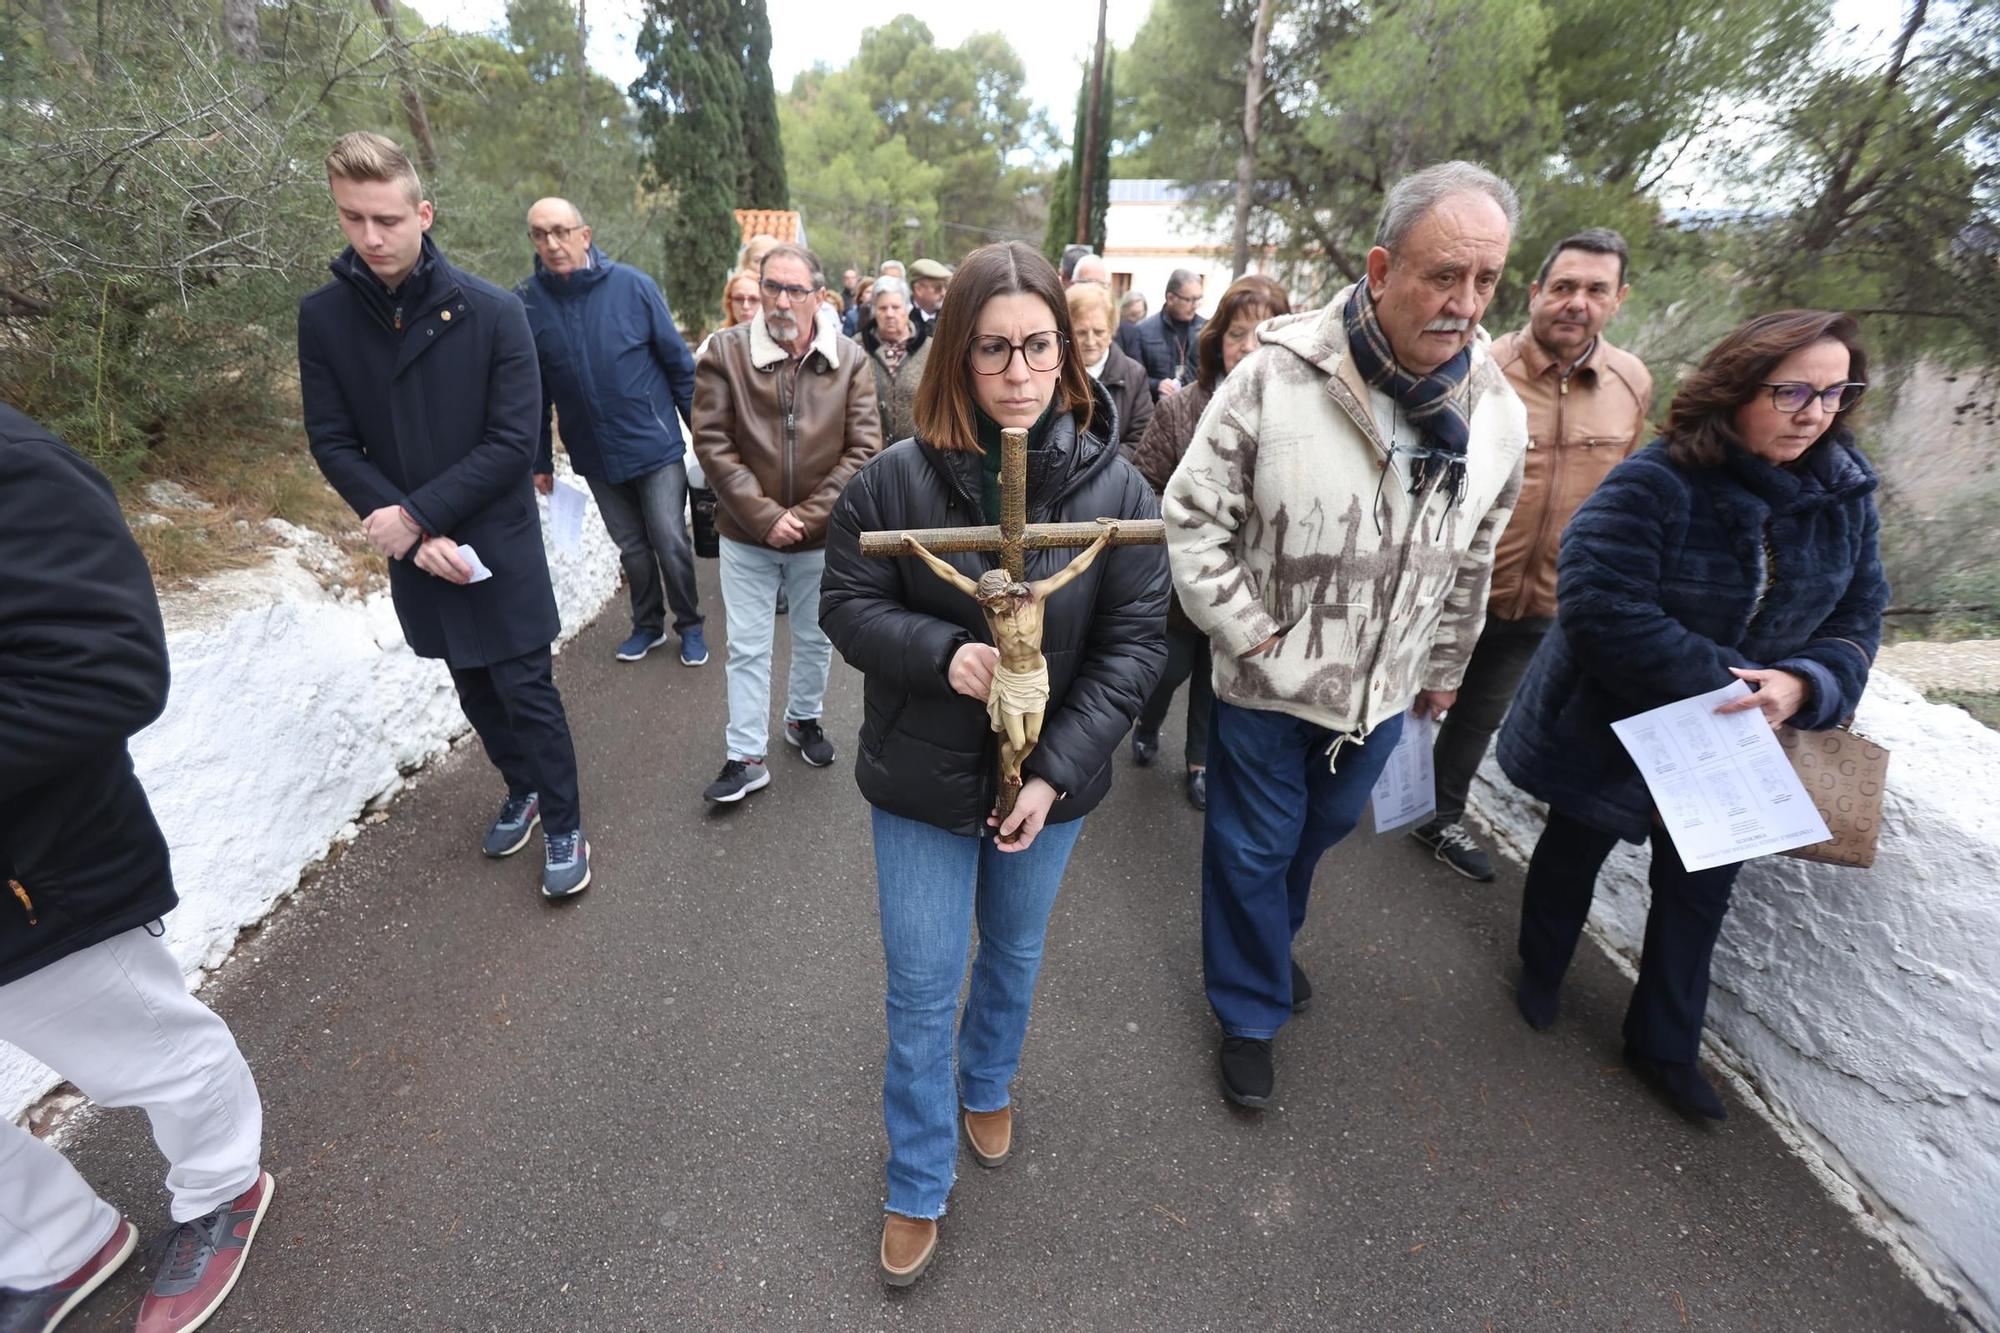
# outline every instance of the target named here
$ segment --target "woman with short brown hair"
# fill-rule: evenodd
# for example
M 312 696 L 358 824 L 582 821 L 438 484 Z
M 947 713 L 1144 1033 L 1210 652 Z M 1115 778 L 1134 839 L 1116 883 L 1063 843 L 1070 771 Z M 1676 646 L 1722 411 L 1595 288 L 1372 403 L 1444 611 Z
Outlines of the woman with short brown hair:
M 1160 546 L 1106 546 L 1086 564 L 1075 550 L 1029 550 L 1024 580 L 1036 586 L 1067 569 L 1074 580 L 1046 597 L 1040 648 L 1046 667 L 1038 733 L 1025 753 L 1014 812 L 997 815 L 996 738 L 987 708 L 1001 658 L 980 605 L 913 554 L 894 559 L 863 557 L 859 534 L 998 524 L 1002 429 L 1028 430 L 1027 511 L 1034 523 L 1151 518 L 1159 512 L 1149 488 L 1108 437 L 1109 400 L 1072 355 L 1068 310 L 1054 269 L 1031 247 L 1011 242 L 975 250 L 953 276 L 951 294 L 934 326 L 915 409 L 915 435 L 888 448 L 856 472 L 833 509 L 820 621 L 836 647 L 864 676 L 864 716 L 855 776 L 870 805 L 887 981 L 888 1049 L 884 1077 L 888 1196 L 879 1260 L 887 1283 L 907 1286 L 928 1265 L 953 1179 L 959 1130 L 980 1165 L 997 1168 L 1009 1155 L 1013 1132 L 1010 1083 L 1018 1064 L 1049 915 L 1082 819 L 1108 792 L 1113 754 L 1165 660 L 1166 555 Z M 942 556 L 960 579 L 977 583 L 998 565 L 993 552 Z M 962 1019 L 957 1009 L 976 917 L 979 942 Z
M 1500 736 L 1499 763 L 1516 784 L 1549 803 L 1548 822 L 1531 859 L 1522 908 L 1517 1004 L 1530 1025 L 1545 1030 L 1557 1017 L 1559 988 L 1590 908 L 1597 872 L 1617 841 L 1651 841 L 1651 901 L 1639 976 L 1624 1023 L 1626 1060 L 1682 1111 L 1722 1120 L 1724 1105 L 1697 1067 L 1711 958 L 1740 864 L 1689 872 L 1656 817 L 1645 783 L 1610 728 L 1613 721 L 1743 680 L 1752 691 L 1719 707 L 1722 712 L 1757 710 L 1772 724 L 1816 731 L 1836 726 L 1856 708 L 1869 676 L 1888 592 L 1879 556 L 1874 474 L 1853 440 L 1851 411 L 1866 389 L 1867 359 L 1852 316 L 1826 311 L 1784 311 L 1750 320 L 1713 348 L 1672 400 L 1664 435 L 1616 467 L 1565 529 L 1558 564 L 1558 626 L 1537 652 Z

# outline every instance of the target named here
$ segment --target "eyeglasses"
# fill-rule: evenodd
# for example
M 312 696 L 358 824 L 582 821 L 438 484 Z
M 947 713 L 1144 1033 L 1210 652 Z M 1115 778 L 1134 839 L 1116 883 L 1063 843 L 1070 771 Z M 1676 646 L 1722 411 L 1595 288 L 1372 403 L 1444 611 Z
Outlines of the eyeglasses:
M 1796 413 L 1804 409 L 1816 397 L 1827 414 L 1837 413 L 1852 407 L 1868 386 L 1861 382 L 1843 382 L 1821 388 L 1802 382 L 1781 383 L 1765 383 L 1760 386 L 1769 390 L 1773 407 L 1783 413 Z
M 581 226 L 575 227 L 565 226 L 545 228 L 530 227 L 527 233 L 532 243 L 538 246 L 551 239 L 558 244 L 565 243 L 573 233 L 582 230 Z
M 761 303 L 758 293 L 743 293 L 739 292 L 729 297 L 731 304 L 749 304 L 753 305 Z
M 768 279 L 763 279 L 760 283 L 761 290 L 766 297 L 775 300 L 782 296 L 796 302 L 813 295 L 819 288 L 779 283 Z
M 1032 333 L 1021 343 L 1014 343 L 1004 338 L 993 336 L 975 338 L 969 351 L 969 361 L 974 372 L 986 376 L 1003 374 L 1009 367 L 1016 352 L 1020 353 L 1028 369 L 1035 372 L 1046 372 L 1058 369 L 1063 363 L 1066 339 L 1058 332 L 1051 330 Z
M 1181 304 L 1198 306 L 1201 299 L 1201 293 L 1190 293 L 1170 292 L 1165 295 L 1165 300 Z

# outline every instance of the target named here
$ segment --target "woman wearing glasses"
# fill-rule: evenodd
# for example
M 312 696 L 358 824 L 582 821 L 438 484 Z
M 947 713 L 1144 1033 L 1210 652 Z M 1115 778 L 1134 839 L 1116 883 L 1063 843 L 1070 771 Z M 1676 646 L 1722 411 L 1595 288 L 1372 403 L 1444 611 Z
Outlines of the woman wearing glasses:
M 1613 470 L 1564 532 L 1558 564 L 1558 624 L 1531 664 L 1502 733 L 1498 758 L 1510 778 L 1551 807 L 1527 875 L 1520 931 L 1519 1009 L 1533 1027 L 1546 1030 L 1556 1020 L 1560 985 L 1587 916 L 1598 871 L 1617 841 L 1651 841 L 1651 901 L 1639 976 L 1624 1022 L 1625 1059 L 1678 1109 L 1720 1121 L 1725 1108 L 1696 1065 L 1713 951 L 1740 864 L 1690 872 L 1659 825 L 1642 779 L 1610 728 L 1611 721 L 1742 680 L 1754 691 L 1720 711 L 1758 710 L 1767 721 L 1813 731 L 1836 726 L 1854 711 L 1869 677 L 1888 591 L 1879 557 L 1874 474 L 1856 446 L 1848 413 L 1866 389 L 1866 357 L 1852 316 L 1822 311 L 1787 311 L 1756 318 L 1726 336 L 1683 383 L 1669 409 L 1664 435 Z
M 847 485 L 832 513 L 820 621 L 836 647 L 866 677 L 857 782 L 870 804 L 887 977 L 888 1048 L 884 1081 L 888 1198 L 879 1259 L 888 1284 L 908 1285 L 928 1266 L 956 1171 L 958 1130 L 981 1166 L 1001 1166 L 1012 1145 L 1011 1080 L 1018 1063 L 1048 918 L 1083 817 L 1107 794 L 1113 753 L 1165 662 L 1166 555 L 1159 546 L 1113 546 L 1047 602 L 1043 638 L 1049 687 L 1039 742 L 1025 761 L 1019 802 L 1004 822 L 994 816 L 996 744 L 985 705 L 998 657 L 979 605 L 938 577 L 915 556 L 881 560 L 860 555 L 859 533 L 998 523 L 1002 428 L 1028 429 L 1027 512 L 1032 523 L 1158 516 L 1152 491 L 1110 438 L 1109 400 L 1071 353 L 1068 312 L 1056 272 L 1035 249 L 1009 242 L 976 250 L 958 270 L 935 329 L 915 411 L 915 434 L 874 457 Z M 1078 552 L 1044 549 L 1027 554 L 1027 580 L 1045 579 L 1065 567 Z M 944 557 L 971 580 L 998 565 L 991 553 Z M 975 918 L 980 939 L 963 1016 L 957 1010 Z
M 759 277 L 755 271 L 738 269 L 731 274 L 725 285 L 721 301 L 722 322 L 718 327 L 725 329 L 750 322 L 761 314 L 762 302 Z

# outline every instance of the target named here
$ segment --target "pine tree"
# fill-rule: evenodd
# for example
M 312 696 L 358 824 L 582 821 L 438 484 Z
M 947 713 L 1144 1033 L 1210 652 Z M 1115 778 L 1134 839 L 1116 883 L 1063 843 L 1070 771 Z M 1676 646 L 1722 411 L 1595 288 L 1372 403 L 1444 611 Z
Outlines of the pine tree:
M 674 311 L 685 323 L 703 324 L 739 247 L 739 230 L 734 217 L 743 157 L 742 110 L 746 92 L 739 46 L 741 0 L 652 0 L 636 48 L 646 67 L 628 90 L 640 109 L 641 126 L 650 141 L 652 162 L 662 186 L 673 194 L 674 204 L 666 213 L 664 288 Z
M 744 24 L 743 67 L 745 93 L 742 108 L 743 169 L 739 183 L 739 206 L 768 209 L 790 209 L 789 192 L 772 74 L 770 69 L 771 31 L 765 0 L 741 0 L 740 15 Z

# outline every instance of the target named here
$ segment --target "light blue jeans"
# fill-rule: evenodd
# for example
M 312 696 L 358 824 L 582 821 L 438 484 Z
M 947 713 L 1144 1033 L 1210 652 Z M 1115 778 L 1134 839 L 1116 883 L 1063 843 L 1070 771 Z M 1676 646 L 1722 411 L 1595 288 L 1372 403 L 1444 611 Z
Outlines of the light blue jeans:
M 821 716 L 831 657 L 831 645 L 818 623 L 820 588 L 825 562 L 825 550 L 783 551 L 721 537 L 720 542 L 720 580 L 727 626 L 729 719 L 725 740 L 728 758 L 759 759 L 767 756 L 771 661 L 779 587 L 786 589 L 792 646 L 788 701 L 784 716 L 787 721 L 815 720 Z
M 966 837 L 874 808 L 873 833 L 885 964 L 888 1044 L 884 1078 L 884 1119 L 889 1143 L 887 1211 L 920 1218 L 942 1217 L 955 1176 L 958 1107 L 988 1112 L 1010 1105 L 1009 1085 L 1019 1063 L 1048 920 L 1082 820 L 1046 826 L 1025 852 L 999 852 L 991 838 Z M 969 995 L 957 1027 L 954 1078 L 954 1025 L 976 915 L 980 943 L 972 965 Z

